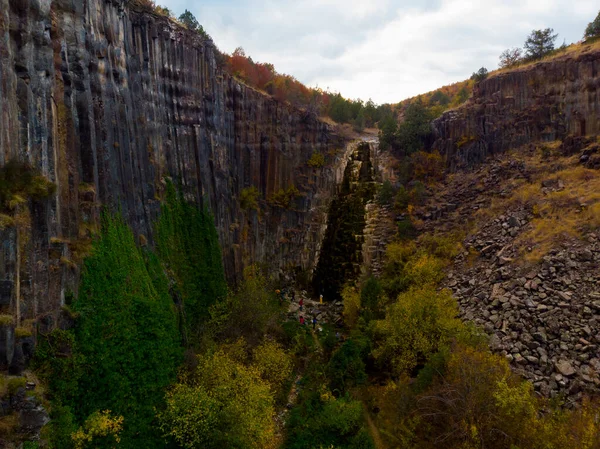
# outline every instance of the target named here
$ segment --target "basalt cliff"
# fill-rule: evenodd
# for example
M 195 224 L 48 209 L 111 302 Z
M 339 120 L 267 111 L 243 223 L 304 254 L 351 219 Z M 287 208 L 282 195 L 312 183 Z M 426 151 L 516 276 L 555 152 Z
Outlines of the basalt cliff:
M 71 262 L 80 242 L 93 236 L 104 208 L 121 213 L 143 244 L 153 245 L 153 227 L 160 212 L 161 196 L 168 178 L 181 187 L 187 199 L 207 206 L 214 215 L 223 252 L 225 270 L 230 280 L 239 279 L 245 265 L 263 262 L 275 271 L 283 269 L 309 270 L 314 267 L 326 224 L 327 207 L 342 178 L 350 149 L 327 123 L 240 83 L 219 68 L 215 44 L 161 16 L 147 12 L 124 0 L 0 0 L 0 165 L 16 160 L 29 164 L 57 187 L 55 193 L 42 200 L 28 200 L 20 233 L 15 226 L 5 226 L 0 233 L 2 248 L 0 259 L 0 303 L 4 314 L 13 314 L 18 303 L 20 320 L 50 316 L 62 306 L 66 292 L 76 290 L 79 268 Z M 324 164 L 306 164 L 316 152 L 324 156 Z M 241 200 L 245 191 L 250 198 L 245 208 Z M 281 204 L 280 195 L 290 200 Z
M 531 142 L 562 140 L 572 152 L 583 148 L 580 137 L 600 134 L 600 52 L 592 45 L 584 46 L 581 51 L 507 71 L 499 71 L 476 85 L 471 99 L 459 108 L 445 113 L 433 123 L 434 137 L 433 148 L 439 150 L 452 168 L 462 167 L 484 161 L 486 157 L 511 149 L 516 149 Z

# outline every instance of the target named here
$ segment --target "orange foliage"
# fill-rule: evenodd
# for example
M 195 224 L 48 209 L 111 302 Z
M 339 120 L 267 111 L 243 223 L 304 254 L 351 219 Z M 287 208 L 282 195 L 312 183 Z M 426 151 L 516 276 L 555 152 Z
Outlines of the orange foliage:
M 272 64 L 266 63 L 255 63 L 251 58 L 247 56 L 242 48 L 237 48 L 232 55 L 225 55 L 226 61 L 226 69 L 232 75 L 240 79 L 249 85 L 265 92 L 271 95 L 279 101 L 288 102 L 299 107 L 313 107 L 317 113 L 322 113 L 324 109 L 329 102 L 329 95 L 319 89 L 308 88 L 292 76 L 278 73 Z

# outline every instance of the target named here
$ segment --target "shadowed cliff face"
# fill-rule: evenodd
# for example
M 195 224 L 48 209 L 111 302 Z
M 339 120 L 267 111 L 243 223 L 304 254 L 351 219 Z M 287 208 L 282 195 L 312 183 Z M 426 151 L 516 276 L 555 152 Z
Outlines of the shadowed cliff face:
M 1 313 L 15 314 L 16 296 L 21 297 L 19 320 L 49 316 L 64 303 L 65 292 L 76 289 L 79 269 L 71 262 L 83 256 L 90 237 L 97 229 L 102 206 L 121 212 L 143 242 L 152 243 L 153 226 L 158 214 L 167 176 L 181 185 L 188 199 L 208 205 L 213 212 L 223 248 L 225 269 L 231 281 L 240 277 L 243 267 L 255 262 L 266 263 L 275 270 L 291 268 L 313 268 L 326 223 L 327 206 L 343 174 L 349 150 L 326 124 L 239 83 L 217 69 L 213 45 L 161 18 L 126 7 L 123 0 L 0 0 L 0 166 L 13 159 L 27 162 L 57 186 L 56 193 L 44 200 L 28 201 L 18 240 L 16 227 L 6 227 L 0 233 Z M 274 206 L 273 195 L 294 185 L 299 191 L 287 207 Z M 258 188 L 257 208 L 240 208 L 240 193 L 250 187 Z M 311 167 L 306 163 L 316 151 L 326 156 L 324 167 Z
M 536 141 L 551 141 L 572 136 L 594 135 L 600 133 L 600 77 L 600 52 L 591 50 L 575 56 L 567 55 L 556 59 L 492 76 L 475 86 L 472 98 L 462 107 L 444 114 L 433 123 L 435 138 L 434 148 L 447 157 L 448 163 L 454 168 L 482 161 L 489 155 Z

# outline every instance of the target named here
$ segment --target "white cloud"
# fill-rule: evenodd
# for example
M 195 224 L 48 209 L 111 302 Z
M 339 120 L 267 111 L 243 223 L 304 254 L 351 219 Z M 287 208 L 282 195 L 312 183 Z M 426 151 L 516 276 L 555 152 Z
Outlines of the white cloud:
M 372 98 L 377 102 L 394 102 L 464 79 L 483 65 L 492 70 L 497 66 L 498 56 L 503 49 L 521 45 L 532 29 L 551 27 L 560 34 L 558 44 L 565 40 L 569 43 L 580 39 L 586 26 L 596 16 L 599 7 L 596 0 L 424 0 L 205 0 L 193 6 L 182 0 L 161 0 L 177 13 L 189 8 L 213 37 L 218 47 L 229 52 L 241 45 L 257 61 L 272 62 L 279 71 L 293 75 L 306 84 L 339 91 L 346 97 L 367 99 Z

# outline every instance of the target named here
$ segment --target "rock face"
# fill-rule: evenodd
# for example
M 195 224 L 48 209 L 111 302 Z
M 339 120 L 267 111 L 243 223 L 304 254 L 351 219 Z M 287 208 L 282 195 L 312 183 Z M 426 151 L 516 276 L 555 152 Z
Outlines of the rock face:
M 310 115 L 245 86 L 220 70 L 214 45 L 164 18 L 140 10 L 125 0 L 0 0 L 0 166 L 13 159 L 31 164 L 58 188 L 48 200 L 28 203 L 30 224 L 18 243 L 15 228 L 8 227 L 1 231 L 0 280 L 0 313 L 14 313 L 16 297 L 20 297 L 21 320 L 34 318 L 50 326 L 53 319 L 45 319 L 63 305 L 65 293 L 76 289 L 78 270 L 71 262 L 79 241 L 97 229 L 102 206 L 122 213 L 142 242 L 152 243 L 153 225 L 160 211 L 160 200 L 167 176 L 179 183 L 188 198 L 211 208 L 220 235 L 226 272 L 231 280 L 238 279 L 245 265 L 256 262 L 269 264 L 275 271 L 285 268 L 312 269 L 324 231 L 328 203 L 344 173 L 347 156 L 351 151 L 329 126 Z M 293 185 L 300 191 L 288 208 L 278 207 L 268 200 L 276 193 Z M 240 204 L 241 191 L 253 187 L 258 190 L 258 208 L 243 209 Z M 326 156 L 324 167 L 311 167 L 306 163 L 316 151 Z
M 568 136 L 574 137 L 600 134 L 600 76 L 600 52 L 584 46 L 583 52 L 573 55 L 568 55 L 515 70 L 494 75 L 476 85 L 471 99 L 462 107 L 445 113 L 433 123 L 435 138 L 433 147 L 446 157 L 452 168 L 467 166 L 484 160 L 489 155 L 519 147 L 529 142 L 563 140 Z

